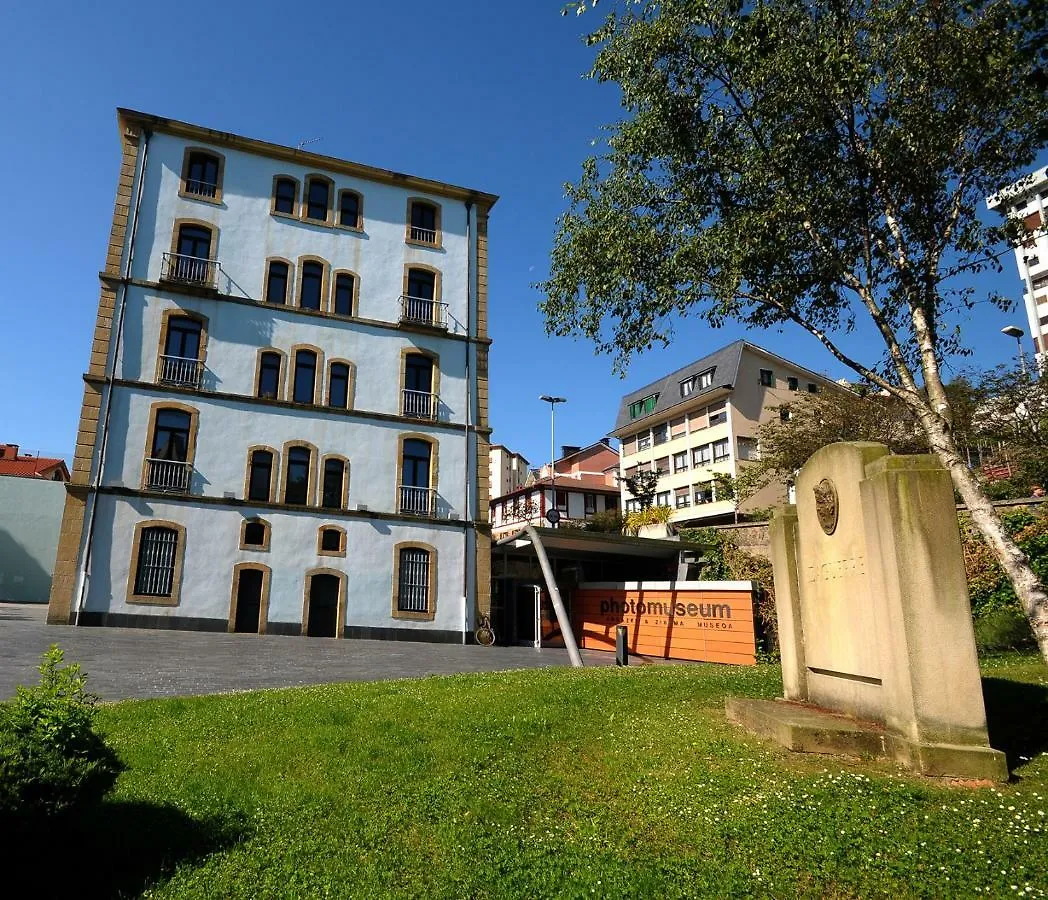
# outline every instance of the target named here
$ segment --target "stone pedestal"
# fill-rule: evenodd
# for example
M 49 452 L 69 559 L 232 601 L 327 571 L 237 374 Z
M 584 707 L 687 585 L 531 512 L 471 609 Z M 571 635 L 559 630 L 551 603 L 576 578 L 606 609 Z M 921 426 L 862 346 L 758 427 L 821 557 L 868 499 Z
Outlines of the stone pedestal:
M 883 444 L 853 443 L 830 445 L 815 453 L 797 476 L 797 506 L 780 509 L 771 523 L 772 556 L 786 703 L 731 701 L 728 713 L 736 720 L 797 750 L 885 755 L 923 774 L 1007 780 L 1005 756 L 990 748 L 958 527 L 950 478 L 934 456 L 890 456 Z

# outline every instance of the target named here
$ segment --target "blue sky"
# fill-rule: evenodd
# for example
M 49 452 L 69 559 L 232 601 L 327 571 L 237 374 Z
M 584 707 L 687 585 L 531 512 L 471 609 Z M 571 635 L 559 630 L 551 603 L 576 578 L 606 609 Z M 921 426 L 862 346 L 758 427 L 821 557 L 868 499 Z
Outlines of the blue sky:
M 610 358 L 596 357 L 588 343 L 545 337 L 533 284 L 546 273 L 556 217 L 564 207 L 562 184 L 576 178 L 600 126 L 620 116 L 616 89 L 581 79 L 593 56 L 579 38 L 596 17 L 560 17 L 558 0 L 511 3 L 446 2 L 344 3 L 214 2 L 200 5 L 62 0 L 54 4 L 7 3 L 0 38 L 1 167 L 16 214 L 0 217 L 0 336 L 0 438 L 46 454 L 71 457 L 98 295 L 97 271 L 102 267 L 119 161 L 115 108 L 123 106 L 290 145 L 316 137 L 315 151 L 501 194 L 492 216 L 490 235 L 491 418 L 495 440 L 522 452 L 537 466 L 549 455 L 549 413 L 537 396 L 552 391 L 570 400 L 558 409 L 557 444 L 595 442 L 613 426 L 619 396 L 742 336 L 835 378 L 845 373 L 813 339 L 796 331 L 760 333 L 729 327 L 714 331 L 694 320 L 680 325 L 673 345 L 636 359 L 625 382 L 612 374 Z M 1027 327 L 1020 309 L 1007 316 L 981 303 L 966 331 L 979 365 L 993 365 L 1014 355 L 1014 343 L 998 333 L 1008 321 Z M 983 276 L 979 288 L 1021 294 L 1010 256 L 1002 276 Z M 858 348 L 867 337 L 859 334 L 845 343 Z

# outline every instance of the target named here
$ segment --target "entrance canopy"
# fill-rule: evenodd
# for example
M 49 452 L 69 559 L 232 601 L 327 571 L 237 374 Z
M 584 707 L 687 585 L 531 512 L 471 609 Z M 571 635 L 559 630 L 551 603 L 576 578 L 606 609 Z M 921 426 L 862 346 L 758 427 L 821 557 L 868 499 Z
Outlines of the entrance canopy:
M 642 560 L 678 562 L 682 552 L 698 561 L 704 548 L 700 545 L 677 540 L 642 538 L 613 534 L 584 531 L 580 529 L 566 528 L 557 529 L 535 527 L 530 530 L 538 537 L 550 558 L 572 558 L 583 555 L 591 558 L 595 555 L 608 557 L 611 561 L 622 556 Z M 497 542 L 497 546 L 508 551 L 532 551 L 533 540 L 527 530 L 522 530 Z

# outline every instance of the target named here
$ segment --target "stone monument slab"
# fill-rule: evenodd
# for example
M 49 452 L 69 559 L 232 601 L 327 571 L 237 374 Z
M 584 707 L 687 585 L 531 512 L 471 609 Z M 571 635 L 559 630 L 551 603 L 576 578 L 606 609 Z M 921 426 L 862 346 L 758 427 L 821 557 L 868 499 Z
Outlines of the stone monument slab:
M 796 484 L 797 504 L 778 509 L 770 527 L 785 702 L 729 701 L 730 717 L 795 749 L 817 752 L 860 752 L 886 755 L 923 774 L 1007 780 L 1005 755 L 990 748 L 952 485 L 949 475 L 933 455 L 893 456 L 883 444 L 838 443 L 818 450 L 800 471 Z

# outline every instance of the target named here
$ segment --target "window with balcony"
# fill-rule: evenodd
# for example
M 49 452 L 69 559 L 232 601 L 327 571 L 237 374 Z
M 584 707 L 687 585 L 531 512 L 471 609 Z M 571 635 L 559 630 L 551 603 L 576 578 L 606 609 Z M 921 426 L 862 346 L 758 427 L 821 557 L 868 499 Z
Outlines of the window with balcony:
M 438 246 L 440 242 L 440 217 L 439 208 L 436 204 L 425 201 L 413 199 L 409 201 L 408 241 L 433 246 Z
M 263 399 L 279 399 L 281 394 L 281 378 L 282 358 L 281 354 L 275 351 L 264 351 L 260 354 L 256 386 L 256 397 Z
M 339 219 L 338 224 L 343 227 L 358 230 L 362 228 L 361 214 L 362 206 L 361 195 L 351 190 L 341 190 L 339 194 Z
M 272 212 L 284 215 L 295 216 L 298 190 L 298 183 L 295 179 L 284 176 L 278 176 L 274 180 Z
M 275 455 L 272 451 L 264 449 L 258 449 L 250 451 L 247 494 L 247 500 L 261 502 L 269 502 L 272 498 L 272 487 Z
M 394 616 L 404 618 L 433 618 L 435 611 L 435 579 L 436 555 L 435 550 L 427 545 L 412 543 L 395 547 L 395 581 Z
M 184 529 L 172 523 L 147 523 L 137 525 L 132 552 L 131 570 L 134 574 L 127 599 L 131 602 L 162 603 L 166 605 L 177 605 L 182 552 L 184 541 Z
M 216 202 L 221 201 L 221 180 L 223 161 L 218 154 L 208 151 L 191 148 L 187 148 L 184 157 L 180 193 L 184 196 Z
M 302 262 L 300 266 L 299 305 L 302 309 L 320 310 L 322 305 L 325 265 L 320 262 L 311 260 Z
M 426 354 L 410 353 L 405 356 L 404 388 L 402 402 L 402 414 L 407 417 L 428 420 L 436 419 L 436 399 L 434 389 L 434 360 Z
M 315 401 L 317 358 L 317 354 L 310 350 L 297 350 L 294 357 L 293 402 L 312 405 Z
M 332 183 L 322 176 L 314 176 L 307 177 L 305 197 L 305 219 L 325 223 L 330 219 Z
M 265 296 L 265 302 L 271 304 L 286 305 L 288 296 L 288 287 L 290 275 L 290 266 L 288 262 L 279 260 L 273 260 L 268 263 Z
M 431 488 L 431 466 L 433 447 L 430 442 L 417 438 L 407 438 L 402 441 L 400 482 L 399 491 L 399 512 L 408 514 L 430 516 L 434 514 L 434 492 Z
M 348 363 L 332 362 L 329 367 L 328 406 L 333 408 L 348 409 L 349 403 L 350 368 Z
M 330 509 L 342 509 L 344 505 L 345 461 L 339 458 L 327 458 L 324 463 L 321 490 L 321 506 Z
M 302 446 L 291 446 L 287 452 L 287 459 L 283 501 L 288 504 L 305 505 L 309 504 L 310 486 L 310 473 L 312 461 L 312 452 L 310 448 Z
M 203 325 L 199 319 L 184 315 L 169 315 L 165 321 L 164 350 L 160 360 L 159 382 L 165 384 L 182 387 L 199 388 L 201 384 L 203 365 L 200 360 L 202 329 Z
M 189 493 L 191 471 L 191 446 L 195 413 L 182 408 L 160 406 L 154 409 L 152 436 L 149 457 L 146 462 L 146 489 L 175 493 Z
M 211 252 L 213 236 L 212 230 L 204 225 L 193 223 L 183 223 L 178 226 L 175 238 L 173 252 L 164 254 L 162 276 L 163 280 L 208 287 L 214 286 L 217 265 L 211 258 Z
M 445 326 L 444 305 L 438 300 L 438 275 L 434 270 L 415 267 L 407 268 L 405 283 L 405 294 L 402 298 L 401 321 L 429 325 Z
M 357 278 L 354 275 L 346 272 L 340 272 L 335 275 L 334 284 L 334 305 L 333 312 L 338 315 L 349 316 L 354 315 Z

